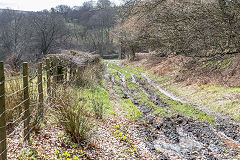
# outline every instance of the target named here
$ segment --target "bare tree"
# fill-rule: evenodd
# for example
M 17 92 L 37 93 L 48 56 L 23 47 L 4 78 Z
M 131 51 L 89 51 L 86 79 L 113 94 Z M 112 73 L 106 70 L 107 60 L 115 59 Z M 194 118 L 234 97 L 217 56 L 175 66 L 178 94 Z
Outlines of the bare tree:
M 36 14 L 32 14 L 31 19 L 31 26 L 34 31 L 33 39 L 34 45 L 38 52 L 39 53 L 43 53 L 41 54 L 45 55 L 63 46 L 65 40 L 67 40 L 68 36 L 68 31 L 65 24 L 64 19 L 60 16 L 54 13 L 46 12 L 40 12 Z
M 112 53 L 114 52 L 114 47 L 112 38 L 109 34 L 115 23 L 115 5 L 108 0 L 99 0 L 96 4 L 93 1 L 85 2 L 82 6 L 71 8 L 65 5 L 61 5 L 51 9 L 50 11 L 45 10 L 40 12 L 30 12 L 7 10 L 0 12 L 0 54 L 6 53 L 6 55 L 17 55 L 13 57 L 19 57 L 34 60 L 38 59 L 49 53 L 53 53 L 58 51 L 58 49 L 69 49 L 75 48 L 87 51 L 96 52 L 101 54 Z M 35 56 L 30 56 L 28 55 L 37 55 Z
M 22 51 L 24 50 L 24 46 L 25 40 L 23 37 L 24 37 L 24 27 L 23 27 L 25 22 L 24 17 L 26 16 L 22 13 L 17 13 L 17 11 L 9 10 L 5 10 L 1 13 L 0 18 L 1 23 L 0 26 L 0 43 L 2 44 L 1 47 L 3 49 L 2 53 L 3 52 L 8 55 L 13 54 L 20 59 L 22 55 Z
M 76 39 L 77 43 L 76 45 L 80 47 L 80 49 L 87 51 L 94 52 L 95 52 L 102 55 L 105 54 L 113 53 L 115 49 L 114 47 L 115 47 L 110 36 L 110 31 L 113 27 L 115 23 L 115 10 L 114 6 L 116 6 L 108 0 L 101 0 L 97 1 L 96 6 L 94 6 L 92 1 L 84 3 L 84 5 L 78 8 L 73 10 L 72 12 L 78 16 L 71 18 L 75 20 L 71 22 L 74 24 L 72 25 L 70 24 L 75 39 Z
M 59 5 L 53 10 L 63 16 L 65 19 L 66 20 L 68 20 L 69 15 L 71 12 L 71 7 L 70 7 L 66 5 Z

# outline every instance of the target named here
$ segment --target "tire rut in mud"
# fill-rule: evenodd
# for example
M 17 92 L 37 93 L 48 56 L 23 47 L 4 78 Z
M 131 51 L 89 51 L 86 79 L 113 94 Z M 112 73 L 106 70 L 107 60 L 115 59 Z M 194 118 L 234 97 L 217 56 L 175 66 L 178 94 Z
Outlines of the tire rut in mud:
M 145 144 L 146 144 L 151 152 L 159 156 L 159 159 L 232 159 L 235 157 L 239 156 L 239 152 L 238 147 L 231 147 L 226 142 L 220 135 L 219 137 L 219 132 L 223 132 L 225 136 L 230 138 L 229 141 L 231 144 L 231 140 L 235 140 L 238 146 L 239 140 L 239 127 L 235 124 L 226 124 L 223 122 L 217 120 L 216 125 L 212 125 L 206 122 L 202 122 L 189 117 L 184 116 L 177 113 L 170 117 L 162 117 L 158 115 L 153 114 L 153 107 L 144 105 L 143 106 L 135 96 L 134 98 L 135 93 L 141 90 L 148 96 L 149 101 L 156 105 L 160 107 L 166 108 L 168 111 L 169 105 L 162 101 L 160 96 L 156 94 L 155 95 L 156 91 L 153 86 L 150 85 L 146 79 L 140 79 L 132 75 L 132 82 L 136 83 L 138 87 L 137 89 L 129 89 L 123 74 L 118 71 L 120 75 L 120 83 L 116 81 L 114 77 L 110 78 L 113 85 L 121 87 L 122 91 L 122 98 L 129 98 L 139 109 L 143 114 L 141 125 L 137 126 L 139 135 L 146 138 Z M 173 112 L 170 109 L 169 112 Z

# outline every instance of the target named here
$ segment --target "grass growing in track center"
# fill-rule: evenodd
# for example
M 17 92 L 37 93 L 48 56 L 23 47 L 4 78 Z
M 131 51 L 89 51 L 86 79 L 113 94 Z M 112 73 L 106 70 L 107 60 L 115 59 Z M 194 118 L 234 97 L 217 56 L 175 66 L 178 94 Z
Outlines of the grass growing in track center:
M 126 99 L 122 100 L 119 101 L 121 102 L 119 102 L 124 111 L 126 115 L 127 118 L 128 116 L 128 119 L 133 121 L 134 120 L 139 120 L 137 119 L 141 118 L 142 114 L 139 110 L 131 101 L 132 100 Z
M 194 107 L 189 104 L 184 104 L 177 101 L 173 100 L 155 89 L 153 86 L 148 86 L 151 91 L 152 92 L 156 95 L 160 97 L 161 101 L 167 105 L 167 108 L 165 108 L 158 106 L 151 102 L 148 96 L 142 90 L 137 84 L 132 82 L 132 78 L 126 78 L 127 84 L 128 89 L 132 90 L 136 90 L 138 91 L 132 93 L 134 98 L 138 101 L 140 105 L 144 105 L 149 107 L 153 107 L 154 111 L 153 110 L 154 114 L 159 114 L 163 117 L 168 117 L 174 115 L 174 111 L 176 115 L 177 114 L 181 114 L 188 117 L 191 117 L 197 120 L 209 122 L 210 123 L 214 125 L 215 121 L 214 117 L 210 116 L 204 112 Z M 123 67 L 121 69 L 121 67 L 115 64 L 111 64 L 110 66 L 123 74 L 128 77 L 131 77 L 131 75 L 137 75 L 136 78 L 143 79 L 143 77 L 140 73 L 145 70 L 141 69 L 137 68 L 138 69 L 127 67 L 129 66 Z M 169 80 L 166 78 L 162 79 L 161 78 L 161 82 L 163 79 L 164 82 Z

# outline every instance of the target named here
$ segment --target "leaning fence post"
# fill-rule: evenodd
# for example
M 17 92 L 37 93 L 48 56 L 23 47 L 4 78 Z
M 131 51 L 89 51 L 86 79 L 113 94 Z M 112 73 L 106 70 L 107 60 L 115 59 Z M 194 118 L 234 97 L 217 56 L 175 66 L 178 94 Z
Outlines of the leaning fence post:
M 4 63 L 2 62 L 0 62 L 0 160 L 7 160 L 7 151 L 6 140 L 7 142 L 6 135 L 6 116 L 5 99 L 5 85 L 4 80 L 5 82 L 4 69 Z
M 29 94 L 28 77 L 28 64 L 29 63 L 25 62 L 23 64 L 23 80 L 24 96 L 24 102 L 25 100 L 24 105 L 24 141 L 29 141 L 30 137 L 29 134 L 30 136 L 30 126 L 29 128 L 30 118 L 29 103 L 30 103 L 29 98 Z
M 46 58 L 46 63 L 47 77 L 47 102 L 51 101 L 50 100 L 51 92 L 51 87 L 50 89 L 51 85 L 50 87 L 51 83 L 50 74 L 50 59 L 48 58 Z
M 38 114 L 39 117 L 37 118 L 40 122 L 43 118 L 43 111 L 44 113 L 43 104 L 43 90 L 42 75 L 42 62 L 39 62 L 38 67 L 38 87 L 39 99 Z

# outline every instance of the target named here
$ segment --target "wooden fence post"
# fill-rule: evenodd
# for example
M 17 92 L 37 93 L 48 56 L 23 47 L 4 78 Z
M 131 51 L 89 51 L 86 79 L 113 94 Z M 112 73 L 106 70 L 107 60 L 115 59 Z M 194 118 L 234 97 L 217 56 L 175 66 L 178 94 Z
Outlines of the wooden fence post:
M 72 81 L 73 73 L 73 67 L 74 66 L 70 65 L 70 70 L 69 77 L 69 81 Z
M 57 76 L 57 59 L 55 56 L 53 59 L 53 69 L 54 67 L 53 72 L 53 85 L 52 94 L 53 102 L 56 96 L 56 90 Z
M 51 80 L 50 76 L 51 78 L 50 71 L 50 59 L 48 58 L 46 59 L 46 63 L 47 77 L 47 102 L 51 101 L 50 100 L 51 92 Z
M 5 82 L 4 69 L 4 63 L 2 62 L 0 62 L 0 160 L 7 160 L 7 151 L 6 140 L 7 142 L 6 135 L 6 117 L 5 94 L 5 85 L 4 80 Z
M 68 79 L 68 66 L 66 64 L 65 68 L 64 72 L 65 71 L 64 75 L 64 79 L 65 79 L 67 83 Z
M 76 73 L 75 82 L 79 85 L 81 85 L 82 81 L 82 80 L 81 76 L 82 78 L 83 68 L 79 66 L 78 67 L 76 71 Z
M 62 81 L 63 80 L 63 76 L 64 70 L 62 65 L 58 64 L 57 71 L 57 81 L 58 83 Z
M 29 134 L 30 130 L 29 123 L 30 123 L 30 119 L 29 102 L 30 102 L 29 99 L 29 94 L 28 77 L 28 64 L 29 63 L 25 62 L 23 64 L 23 80 L 24 96 L 24 102 L 25 100 L 24 105 L 24 141 L 29 141 L 30 139 L 30 132 Z
M 72 75 L 73 82 L 76 82 L 77 74 L 76 76 L 77 72 L 77 67 L 73 69 L 73 77 Z
M 38 87 L 39 99 L 38 114 L 39 117 L 38 118 L 39 123 L 43 118 L 43 114 L 44 110 L 43 105 L 43 90 L 42 75 L 42 62 L 39 62 L 38 67 Z

